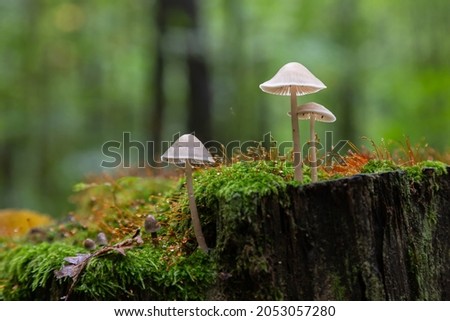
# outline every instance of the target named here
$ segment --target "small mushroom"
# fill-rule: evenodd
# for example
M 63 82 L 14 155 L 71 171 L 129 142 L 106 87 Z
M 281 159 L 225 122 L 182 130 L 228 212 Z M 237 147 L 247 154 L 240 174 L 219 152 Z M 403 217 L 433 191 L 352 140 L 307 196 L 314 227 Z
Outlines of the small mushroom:
M 310 140 L 312 145 L 311 156 L 311 178 L 312 182 L 317 182 L 317 172 L 316 155 L 315 136 L 314 127 L 315 121 L 326 122 L 335 122 L 336 118 L 333 113 L 323 106 L 314 102 L 310 102 L 297 107 L 296 109 L 297 119 L 310 119 Z M 292 113 L 287 113 L 290 115 Z
M 106 236 L 105 233 L 101 232 L 97 234 L 96 240 L 99 246 L 104 246 L 108 245 L 108 241 Z
M 83 246 L 86 247 L 84 248 L 90 251 L 94 250 L 96 248 L 96 244 L 92 239 L 88 238 L 83 242 Z
M 161 156 L 161 160 L 166 162 L 183 165 L 185 168 L 186 182 L 190 209 L 193 226 L 198 245 L 203 251 L 207 252 L 208 248 L 203 234 L 200 221 L 197 210 L 194 193 L 192 174 L 192 165 L 202 165 L 214 163 L 214 160 L 211 155 L 198 138 L 190 134 L 184 134 Z
M 259 86 L 262 91 L 272 94 L 290 96 L 291 98 L 291 113 L 295 113 L 295 109 L 297 105 L 297 96 L 299 96 L 314 93 L 327 87 L 309 71 L 306 67 L 299 63 L 295 62 L 290 62 L 282 67 L 275 75 L 273 78 L 263 83 Z M 301 181 L 303 180 L 302 166 L 302 160 L 300 148 L 300 142 L 298 121 L 294 116 L 291 121 L 294 149 L 294 176 L 296 180 Z
M 157 231 L 159 231 L 161 227 L 153 215 L 148 215 L 145 220 L 144 223 L 144 228 L 147 233 L 151 234 L 152 240 L 154 245 L 158 245 Z

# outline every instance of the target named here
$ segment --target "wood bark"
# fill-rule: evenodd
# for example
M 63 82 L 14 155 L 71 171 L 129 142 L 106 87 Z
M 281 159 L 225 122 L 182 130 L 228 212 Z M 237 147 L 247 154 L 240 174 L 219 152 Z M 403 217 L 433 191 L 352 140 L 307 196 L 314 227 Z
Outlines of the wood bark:
M 374 175 L 358 175 L 354 177 L 289 188 L 284 195 L 272 195 L 256 200 L 256 211 L 249 215 L 242 207 L 239 214 L 246 218 L 225 223 L 233 224 L 232 235 L 221 235 L 224 222 L 218 222 L 216 256 L 222 275 L 227 275 L 210 294 L 211 299 L 243 300 L 268 299 L 303 300 L 450 300 L 449 232 L 450 228 L 450 174 L 437 176 L 433 169 L 425 169 L 423 182 L 413 183 L 404 171 L 391 172 Z

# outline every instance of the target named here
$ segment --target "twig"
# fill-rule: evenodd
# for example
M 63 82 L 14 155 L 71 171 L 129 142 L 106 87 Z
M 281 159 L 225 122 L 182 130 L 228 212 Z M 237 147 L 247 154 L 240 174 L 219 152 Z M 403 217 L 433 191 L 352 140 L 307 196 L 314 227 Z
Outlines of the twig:
M 92 258 L 102 256 L 108 254 L 113 251 L 115 251 L 125 256 L 125 250 L 131 249 L 144 243 L 140 235 L 140 229 L 137 229 L 135 233 L 132 238 L 130 238 L 111 246 L 105 246 L 102 248 L 91 254 L 78 254 L 74 257 L 66 257 L 64 260 L 70 264 L 64 266 L 59 270 L 54 272 L 57 279 L 63 278 L 68 276 L 72 278 L 72 283 L 66 295 L 60 299 L 67 301 L 74 289 L 82 273 Z

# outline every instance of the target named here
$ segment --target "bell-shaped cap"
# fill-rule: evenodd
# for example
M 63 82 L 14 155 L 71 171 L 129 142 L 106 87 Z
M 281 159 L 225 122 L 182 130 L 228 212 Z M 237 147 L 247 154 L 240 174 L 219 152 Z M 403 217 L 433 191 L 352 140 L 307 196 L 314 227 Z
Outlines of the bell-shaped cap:
M 327 87 L 306 68 L 306 67 L 299 63 L 295 62 L 290 62 L 285 65 L 277 72 L 273 78 L 263 83 L 259 86 L 262 91 L 273 94 L 280 95 L 291 95 L 291 89 L 295 90 L 295 94 L 298 96 L 314 93 Z
M 186 134 L 181 136 L 178 140 L 174 142 L 172 146 L 161 156 L 161 160 L 166 162 L 178 164 L 183 164 L 188 161 L 192 164 L 201 164 L 214 163 L 214 160 L 211 155 L 198 138 L 191 134 Z
M 144 223 L 144 228 L 147 233 L 153 233 L 159 231 L 161 227 L 153 215 L 148 215 L 145 220 Z
M 108 241 L 106 236 L 105 233 L 101 232 L 97 234 L 96 240 L 99 245 L 104 246 L 108 245 Z
M 296 112 L 298 119 L 310 119 L 311 114 L 315 114 L 315 120 L 322 122 L 334 122 L 336 119 L 335 115 L 325 107 L 317 103 L 313 102 L 310 102 L 296 107 Z M 291 112 L 288 112 L 288 115 L 291 116 Z

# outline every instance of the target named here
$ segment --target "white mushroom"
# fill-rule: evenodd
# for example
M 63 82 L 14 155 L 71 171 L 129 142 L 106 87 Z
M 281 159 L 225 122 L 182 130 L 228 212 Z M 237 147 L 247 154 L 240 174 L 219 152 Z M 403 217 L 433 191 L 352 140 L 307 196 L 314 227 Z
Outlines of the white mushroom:
M 197 210 L 194 194 L 192 175 L 192 164 L 201 165 L 214 163 L 214 160 L 211 155 L 201 142 L 194 135 L 188 134 L 184 134 L 161 156 L 161 160 L 169 163 L 180 164 L 185 166 L 186 183 L 187 187 L 191 217 L 193 223 L 194 231 L 199 247 L 207 253 L 208 249 L 205 239 L 202 232 L 201 225 Z
M 315 121 L 326 122 L 335 122 L 336 118 L 333 113 L 323 106 L 314 102 L 310 102 L 297 107 L 296 109 L 297 119 L 310 119 L 310 138 L 312 146 L 311 154 L 311 178 L 312 182 L 317 182 L 317 172 L 316 155 L 315 136 L 314 127 Z M 292 113 L 287 113 L 290 115 Z M 295 118 L 294 116 L 290 118 Z
M 262 91 L 273 94 L 286 96 L 290 95 L 291 99 L 291 113 L 295 113 L 295 109 L 297 105 L 297 96 L 305 95 L 319 91 L 327 87 L 309 71 L 306 67 L 299 63 L 295 62 L 292 62 L 285 65 L 277 72 L 273 78 L 265 82 L 259 86 Z M 291 120 L 294 149 L 294 163 L 295 179 L 301 181 L 303 180 L 302 167 L 302 160 L 300 148 L 300 142 L 298 121 L 294 116 Z

